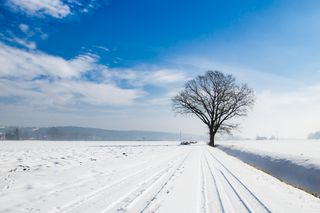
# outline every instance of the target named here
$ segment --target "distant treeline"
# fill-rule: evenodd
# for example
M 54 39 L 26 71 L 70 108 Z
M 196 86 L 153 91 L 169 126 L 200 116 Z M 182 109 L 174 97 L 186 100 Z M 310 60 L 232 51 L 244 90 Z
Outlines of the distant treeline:
M 3 132 L 2 135 L 4 136 L 3 139 L 10 140 L 20 140 L 20 133 L 18 128 L 12 128 L 8 129 L 9 130 Z
M 151 131 L 127 131 L 109 130 L 93 128 L 75 127 L 69 126 L 71 127 L 48 127 L 44 128 L 26 127 L 6 127 L 1 130 L 5 135 L 5 140 L 55 140 L 59 141 L 64 140 L 96 141 L 129 141 L 133 140 L 144 141 L 142 140 L 148 141 L 180 140 L 180 135 L 176 133 L 159 132 Z M 200 136 L 188 134 L 183 134 L 183 139 L 203 140 L 204 138 Z

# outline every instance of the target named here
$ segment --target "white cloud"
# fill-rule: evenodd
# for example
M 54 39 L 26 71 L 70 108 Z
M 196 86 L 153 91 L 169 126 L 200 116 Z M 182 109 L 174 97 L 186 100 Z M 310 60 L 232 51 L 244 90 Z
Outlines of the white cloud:
M 173 122 L 177 121 L 170 112 L 170 105 L 171 89 L 181 85 L 188 77 L 179 69 L 159 69 L 152 66 L 149 70 L 147 64 L 140 69 L 111 69 L 100 63 L 97 55 L 88 53 L 80 55 L 68 60 L 58 56 L 48 54 L 34 49 L 20 49 L 0 42 L 0 101 L 2 122 L 6 124 L 33 125 L 59 125 L 67 123 L 75 125 L 94 126 L 109 128 L 146 129 L 159 129 L 167 118 Z M 156 85 L 161 91 L 156 94 L 149 94 L 147 85 Z M 173 130 L 171 125 L 165 130 L 170 131 L 182 128 L 181 125 L 175 125 Z M 196 132 L 198 128 L 192 127 L 192 122 L 188 122 L 188 128 Z M 105 119 L 110 119 L 115 122 L 105 124 Z M 32 113 L 35 118 L 30 120 L 28 113 Z M 149 120 L 158 120 L 150 126 Z M 76 117 L 81 117 L 81 121 L 72 119 Z M 185 125 L 187 121 L 177 120 Z M 114 112 L 105 112 L 106 109 Z M 124 118 L 127 122 L 123 123 Z
M 31 38 L 36 38 L 38 37 L 44 40 L 48 38 L 48 35 L 41 30 L 41 28 L 37 27 L 30 27 L 29 25 L 22 23 L 18 25 L 20 26 L 19 27 L 20 31 L 24 33 L 26 37 L 30 39 Z M 9 37 L 14 37 L 13 34 L 9 34 Z
M 7 42 L 16 44 L 29 49 L 36 49 L 36 43 L 32 41 L 30 41 L 26 39 L 20 38 L 16 36 L 10 31 L 6 33 L 8 35 L 0 34 L 0 45 L 2 44 L 1 41 L 2 40 Z
M 98 83 L 96 82 L 83 80 L 80 76 L 84 73 L 95 72 L 109 72 L 106 66 L 97 63 L 98 56 L 90 54 L 80 55 L 70 60 L 66 60 L 60 57 L 51 55 L 38 51 L 23 50 L 0 43 L 0 84 L 2 89 L 0 93 L 1 97 L 17 98 L 26 104 L 37 105 L 45 105 L 49 106 L 75 104 L 83 102 L 94 105 L 125 105 L 133 103 L 137 98 L 141 97 L 144 93 L 141 89 L 124 89 L 116 85 L 112 82 Z
M 94 8 L 96 4 L 96 0 L 90 0 L 83 3 L 79 0 L 65 0 L 67 1 L 59 0 L 6 0 L 7 5 L 13 10 L 21 12 L 26 14 L 30 16 L 39 16 L 37 17 L 45 16 L 49 16 L 60 19 L 72 14 L 76 12 L 85 13 L 89 12 L 90 9 Z
M 67 80 L 62 80 L 51 82 L 41 80 L 33 81 L 14 80 L 0 79 L 0 87 L 3 88 L 0 92 L 0 97 L 18 98 L 20 103 L 37 107 L 42 106 L 53 108 L 56 106 L 70 106 L 84 103 L 92 105 L 129 105 L 133 103 L 135 99 L 140 97 L 144 92 L 136 89 L 123 89 L 111 84 L 99 84 L 94 82 L 90 82 Z
M 16 37 L 12 38 L 8 39 L 8 40 L 18 44 L 29 49 L 36 49 L 36 43 L 32 41 L 27 41 L 27 40 Z
M 146 76 L 148 77 L 143 80 L 146 82 L 150 82 L 158 84 L 165 83 L 173 83 L 186 80 L 185 72 L 184 74 L 183 72 L 176 70 L 171 70 L 161 69 L 154 72 L 153 72 L 149 75 Z
M 110 52 L 110 49 L 102 46 L 96 46 L 96 47 L 105 51 L 106 52 Z
M 183 82 L 188 79 L 188 78 L 185 73 L 179 70 L 173 69 L 155 69 L 153 68 L 148 71 L 137 69 L 120 69 L 122 70 L 115 69 L 108 73 L 106 73 L 108 79 L 109 78 L 119 79 L 128 81 L 130 85 L 135 86 L 155 85 L 160 86 L 164 86 L 164 87 L 169 85 Z
M 27 33 L 29 32 L 29 26 L 25 24 L 21 24 L 20 23 L 19 28 L 22 32 Z
M 69 61 L 57 56 L 53 56 L 39 51 L 28 51 L 9 46 L 4 44 L 0 42 L 0 65 L 1 63 L 0 72 L 0 76 L 15 76 L 20 78 L 31 79 L 38 75 L 49 75 L 53 77 L 69 78 L 78 76 L 83 72 L 89 71 L 98 67 L 96 66 L 100 66 L 96 64 L 97 56 L 93 55 L 81 55 Z
M 143 90 L 144 86 L 149 85 L 154 85 L 161 86 L 165 88 L 171 85 L 184 82 L 187 78 L 185 74 L 179 70 L 161 69 L 154 69 L 149 71 L 133 70 L 111 69 L 104 65 L 98 63 L 99 57 L 93 54 L 83 54 L 69 60 L 56 56 L 50 55 L 40 51 L 34 50 L 25 50 L 10 46 L 0 42 L 0 70 L 1 86 L 3 89 L 0 96 L 5 97 L 17 97 L 25 101 L 31 101 L 31 104 L 40 105 L 47 101 L 46 105 L 59 105 L 75 104 L 79 102 L 84 102 L 95 105 L 112 105 L 117 104 L 124 105 L 132 103 L 138 98 L 147 94 Z M 94 81 L 90 81 L 83 78 L 84 74 L 89 74 L 91 73 L 99 78 Z M 123 89 L 120 82 L 125 81 L 131 86 L 131 89 Z M 161 102 L 170 98 L 166 97 L 158 97 Z
M 60 0 L 7 0 L 7 3 L 12 9 L 21 11 L 29 15 L 39 16 L 44 15 L 48 15 L 57 18 L 62 18 L 70 14 L 71 12 L 70 7 L 66 4 Z

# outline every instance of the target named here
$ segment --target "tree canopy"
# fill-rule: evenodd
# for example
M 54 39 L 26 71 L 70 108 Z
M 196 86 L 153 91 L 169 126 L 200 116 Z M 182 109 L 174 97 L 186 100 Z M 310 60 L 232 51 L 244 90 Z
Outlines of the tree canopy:
M 230 133 L 233 129 L 237 128 L 239 124 L 235 122 L 234 118 L 248 115 L 247 114 L 249 109 L 253 106 L 255 98 L 253 90 L 248 87 L 247 84 L 237 84 L 234 76 L 217 71 L 208 71 L 203 75 L 199 75 L 194 79 L 186 82 L 184 89 L 172 99 L 173 105 L 173 109 L 176 113 L 183 114 L 189 114 L 196 115 L 202 122 L 208 126 L 210 139 L 209 145 L 214 146 L 214 139 L 217 132 L 225 132 Z

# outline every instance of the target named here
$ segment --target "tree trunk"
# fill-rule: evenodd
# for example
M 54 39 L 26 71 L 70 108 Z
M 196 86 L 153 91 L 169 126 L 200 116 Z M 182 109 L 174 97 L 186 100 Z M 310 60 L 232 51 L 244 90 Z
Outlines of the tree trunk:
M 209 139 L 210 137 L 209 146 L 215 147 L 213 146 L 215 146 L 214 141 L 215 133 L 212 128 L 209 128 Z

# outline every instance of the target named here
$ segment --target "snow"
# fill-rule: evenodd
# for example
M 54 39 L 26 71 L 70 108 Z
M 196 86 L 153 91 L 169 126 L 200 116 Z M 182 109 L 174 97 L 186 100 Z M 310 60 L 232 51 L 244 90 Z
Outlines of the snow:
M 320 141 L 312 140 L 268 140 L 264 141 L 220 141 L 218 147 L 225 152 L 238 158 L 245 162 L 254 166 L 294 186 L 314 194 L 320 197 Z
M 273 212 L 320 212 L 320 199 L 284 183 L 273 177 L 219 150 L 200 144 L 188 146 L 179 146 L 177 142 L 65 142 L 31 141 L 0 141 L 0 212 L 127 212 Z

